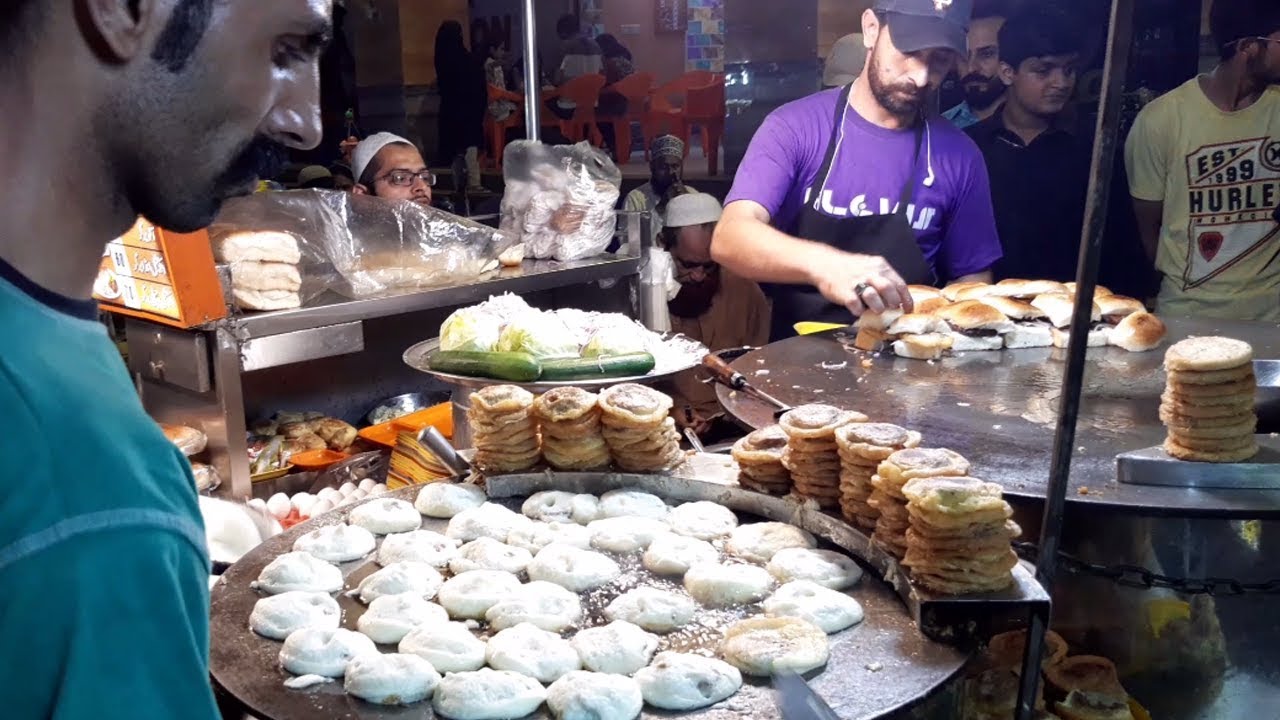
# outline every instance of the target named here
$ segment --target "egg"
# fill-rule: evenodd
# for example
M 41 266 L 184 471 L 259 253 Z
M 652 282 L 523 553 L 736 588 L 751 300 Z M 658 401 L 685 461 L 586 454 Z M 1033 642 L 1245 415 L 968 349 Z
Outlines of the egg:
M 304 492 L 298 494 L 293 497 L 292 502 L 293 508 L 302 516 L 309 516 L 312 508 L 319 500 L 316 496 Z
M 253 498 L 247 502 L 247 506 L 254 509 L 264 512 L 269 512 L 266 501 L 259 498 Z
M 356 490 L 356 485 L 350 482 L 342 484 L 338 490 L 344 497 L 348 496 Z
M 360 482 L 358 486 L 358 490 L 361 490 L 367 493 L 371 491 L 378 483 L 374 480 L 370 478 L 366 478 Z
M 352 502 L 358 502 L 363 500 L 368 497 L 368 493 L 363 490 L 358 489 L 347 498 Z
M 377 497 L 386 493 L 388 489 L 386 485 L 381 483 L 377 483 L 369 492 L 369 497 Z
M 337 489 L 330 487 L 325 487 L 317 495 L 318 498 L 322 500 L 327 500 L 332 503 L 337 501 L 341 497 L 341 493 Z
M 334 509 L 334 504 L 329 499 L 319 498 L 312 507 L 311 506 L 309 517 L 315 517 Z
M 292 505 L 288 496 L 283 493 L 277 493 L 268 499 L 266 505 L 269 512 L 278 519 L 282 520 L 287 517 L 292 509 Z

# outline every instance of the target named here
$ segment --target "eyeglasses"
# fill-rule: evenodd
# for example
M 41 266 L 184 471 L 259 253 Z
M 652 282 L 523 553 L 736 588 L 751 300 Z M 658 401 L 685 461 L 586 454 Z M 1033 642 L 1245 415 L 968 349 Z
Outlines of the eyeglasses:
M 403 187 L 411 187 L 416 179 L 420 179 L 429 187 L 434 187 L 437 179 L 435 175 L 429 170 L 414 172 L 403 170 L 394 170 L 374 180 L 376 181 L 385 181 L 394 186 Z
M 1257 41 L 1269 43 L 1280 42 L 1280 38 L 1275 38 L 1259 36 L 1251 36 L 1238 39 L 1230 42 L 1226 45 L 1238 45 L 1245 42 L 1253 41 Z

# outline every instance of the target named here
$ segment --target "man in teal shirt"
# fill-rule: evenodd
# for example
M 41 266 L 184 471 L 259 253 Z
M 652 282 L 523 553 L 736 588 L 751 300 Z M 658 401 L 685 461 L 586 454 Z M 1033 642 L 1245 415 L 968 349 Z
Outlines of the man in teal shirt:
M 14 181 L 0 195 L 0 521 L 0 693 L 5 720 L 95 718 L 211 720 L 218 717 L 208 677 L 208 556 L 189 465 L 145 413 L 89 299 L 104 243 L 128 229 L 140 213 L 163 227 L 190 232 L 210 223 L 224 198 L 249 192 L 289 148 L 311 148 L 319 143 L 318 56 L 330 31 L 332 0 L 96 0 L 92 2 L 8 0 L 0 5 L 0 104 L 5 120 L 0 156 Z

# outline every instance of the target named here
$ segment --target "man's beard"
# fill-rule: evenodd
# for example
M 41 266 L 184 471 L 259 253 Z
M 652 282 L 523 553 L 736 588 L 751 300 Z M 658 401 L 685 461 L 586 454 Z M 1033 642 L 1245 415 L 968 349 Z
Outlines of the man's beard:
M 239 191 L 246 186 L 251 187 L 255 181 L 274 178 L 281 172 L 287 159 L 288 153 L 285 147 L 263 136 L 257 136 L 246 147 L 230 164 L 215 183 L 215 197 L 222 199 Z
M 676 297 L 669 302 L 669 309 L 672 315 L 682 318 L 691 319 L 699 317 L 709 310 L 714 299 L 720 287 L 720 281 L 718 275 L 713 275 L 697 283 L 682 283 L 681 288 Z
M 910 83 L 887 85 L 880 80 L 881 70 L 879 59 L 873 50 L 869 59 L 868 77 L 870 89 L 878 104 L 890 113 L 899 118 L 910 118 L 921 114 L 927 91 Z
M 970 74 L 961 80 L 967 102 L 972 109 L 984 109 L 990 107 L 999 100 L 1005 91 L 1005 87 L 999 80 L 976 74 Z

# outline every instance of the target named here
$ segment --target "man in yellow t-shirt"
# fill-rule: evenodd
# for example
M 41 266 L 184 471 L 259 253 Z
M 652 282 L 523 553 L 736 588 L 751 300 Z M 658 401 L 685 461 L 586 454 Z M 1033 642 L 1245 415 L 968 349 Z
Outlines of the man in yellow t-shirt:
M 1163 277 L 1158 300 L 1159 311 L 1171 315 L 1280 321 L 1280 161 L 1280 51 L 1280 4 L 1272 0 L 1216 0 L 1209 16 L 1212 34 L 1222 61 L 1211 73 L 1197 77 L 1151 103 L 1139 115 L 1126 144 L 1126 164 L 1143 246 Z

